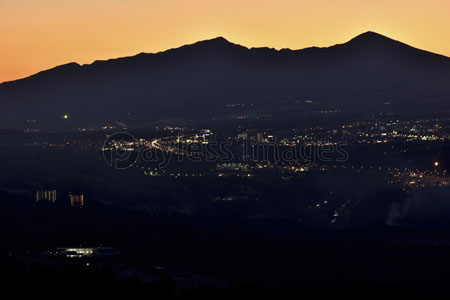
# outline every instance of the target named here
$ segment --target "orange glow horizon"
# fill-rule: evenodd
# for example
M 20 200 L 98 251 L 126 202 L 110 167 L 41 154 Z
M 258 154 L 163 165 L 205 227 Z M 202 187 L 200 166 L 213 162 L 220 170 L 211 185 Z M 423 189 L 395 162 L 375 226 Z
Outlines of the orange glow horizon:
M 25 77 L 56 66 L 71 62 L 86 64 L 94 61 L 134 55 L 143 52 L 157 52 L 202 40 L 223 36 L 231 42 L 250 47 L 266 47 L 299 49 L 312 46 L 325 47 L 345 42 L 366 31 L 373 31 L 422 49 L 450 57 L 450 0 L 380 0 L 376 1 L 350 0 L 318 0 L 314 1 L 292 0 L 193 0 L 189 1 L 175 0 L 39 0 L 0 0 L 0 83 Z

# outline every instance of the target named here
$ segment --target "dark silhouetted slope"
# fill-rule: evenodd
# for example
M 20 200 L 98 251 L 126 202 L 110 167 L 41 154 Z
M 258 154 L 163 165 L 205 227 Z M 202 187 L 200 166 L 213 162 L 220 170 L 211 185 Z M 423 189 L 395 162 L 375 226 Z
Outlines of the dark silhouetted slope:
M 154 54 L 141 53 L 135 56 L 94 62 L 88 65 L 68 64 L 44 71 L 24 79 L 0 84 L 0 99 L 2 107 L 0 118 L 3 126 L 17 126 L 27 119 L 37 119 L 51 127 L 64 114 L 69 114 L 81 125 L 106 120 L 123 119 L 124 115 L 137 114 L 147 122 L 165 118 L 202 116 L 224 107 L 225 103 L 248 99 L 256 103 L 270 103 L 284 96 L 329 98 L 362 97 L 369 95 L 395 92 L 410 105 L 418 98 L 431 96 L 429 91 L 441 98 L 450 93 L 450 58 L 417 49 L 372 32 L 368 32 L 358 36 L 346 43 L 326 48 L 313 47 L 300 50 L 261 48 L 248 48 L 234 44 L 221 37 Z

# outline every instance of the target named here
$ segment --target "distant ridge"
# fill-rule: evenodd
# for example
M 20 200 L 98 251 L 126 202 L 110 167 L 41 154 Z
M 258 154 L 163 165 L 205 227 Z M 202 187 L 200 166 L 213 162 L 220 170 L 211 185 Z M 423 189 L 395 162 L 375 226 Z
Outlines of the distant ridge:
M 141 113 L 145 112 L 149 121 L 200 108 L 210 112 L 235 99 L 250 99 L 254 102 L 266 103 L 284 96 L 334 98 L 364 97 L 368 95 L 397 93 L 410 104 L 420 98 L 433 96 L 430 91 L 440 99 L 448 96 L 450 81 L 450 58 L 415 48 L 377 33 L 368 31 L 345 43 L 323 48 L 314 47 L 297 50 L 265 48 L 250 48 L 230 42 L 222 36 L 152 54 L 142 53 L 134 56 L 100 61 L 85 65 L 71 63 L 40 72 L 24 79 L 4 83 L 0 85 L 0 101 L 3 108 L 0 114 L 0 126 L 17 126 L 17 120 L 31 118 L 51 124 L 54 117 L 66 112 L 79 117 L 80 122 L 119 118 L 126 111 Z
M 154 55 L 167 53 L 188 48 L 202 47 L 217 50 L 227 48 L 237 48 L 253 50 L 263 50 L 277 52 L 298 52 L 307 51 L 313 49 L 328 49 L 344 45 L 364 45 L 368 47 L 375 45 L 389 44 L 391 45 L 404 46 L 446 58 L 449 58 L 447 56 L 415 48 L 396 40 L 390 38 L 381 34 L 371 31 L 367 31 L 355 37 L 343 44 L 339 44 L 328 47 L 314 47 L 316 46 L 300 49 L 295 49 L 285 48 L 278 50 L 274 48 L 264 47 L 256 47 L 248 48 L 244 46 L 230 42 L 225 38 L 221 36 L 181 46 L 177 48 L 173 48 L 154 53 L 147 53 L 143 52 L 133 56 L 129 56 L 118 58 L 114 58 L 106 60 L 98 60 L 92 63 L 92 64 L 105 62 L 109 62 L 117 60 L 122 60 L 149 55 Z M 58 71 L 70 69 L 75 69 L 78 67 L 89 66 L 90 64 L 81 65 L 75 62 L 64 64 L 35 74 L 24 78 L 4 82 L 0 84 L 0 86 L 5 83 L 17 81 L 23 79 L 29 78 L 47 71 Z

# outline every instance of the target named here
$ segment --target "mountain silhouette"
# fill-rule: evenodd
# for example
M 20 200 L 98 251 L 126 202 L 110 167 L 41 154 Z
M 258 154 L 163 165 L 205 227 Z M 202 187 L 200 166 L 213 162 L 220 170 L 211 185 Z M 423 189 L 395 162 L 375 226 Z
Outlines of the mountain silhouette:
M 0 114 L 0 127 L 19 127 L 28 119 L 37 120 L 49 128 L 58 126 L 61 114 L 69 114 L 78 126 L 95 124 L 108 120 L 125 120 L 125 116 L 135 115 L 147 123 L 168 118 L 188 118 L 209 116 L 223 109 L 225 104 L 240 101 L 269 105 L 284 97 L 313 98 L 319 101 L 332 101 L 344 105 L 345 99 L 360 99 L 361 105 L 370 105 L 376 95 L 380 100 L 396 99 L 406 107 L 415 107 L 419 112 L 423 107 L 423 98 L 448 107 L 447 97 L 450 91 L 450 58 L 415 48 L 373 32 L 366 32 L 345 43 L 324 48 L 312 47 L 299 50 L 264 48 L 249 48 L 232 43 L 222 37 L 207 40 L 153 54 L 142 53 L 134 56 L 100 61 L 85 65 L 71 63 L 40 72 L 27 78 L 0 84 L 0 100 L 2 107 Z

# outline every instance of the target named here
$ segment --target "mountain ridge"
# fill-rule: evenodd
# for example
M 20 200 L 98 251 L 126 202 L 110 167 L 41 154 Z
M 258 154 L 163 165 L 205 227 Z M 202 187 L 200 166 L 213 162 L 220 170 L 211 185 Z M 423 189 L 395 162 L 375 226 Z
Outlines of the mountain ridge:
M 272 105 L 278 99 L 286 97 L 328 99 L 336 98 L 335 105 L 345 105 L 349 111 L 354 109 L 349 101 L 359 101 L 361 107 L 395 96 L 410 107 L 421 107 L 421 99 L 431 98 L 443 102 L 450 94 L 450 58 L 415 48 L 400 42 L 372 32 L 366 32 L 345 43 L 327 47 L 313 47 L 296 50 L 266 48 L 250 48 L 230 42 L 222 37 L 206 40 L 156 53 L 142 53 L 132 56 L 106 60 L 99 60 L 89 64 L 68 63 L 19 80 L 0 84 L 0 100 L 2 107 L 0 114 L 0 126 L 17 126 L 18 120 L 38 119 L 51 125 L 61 115 L 70 114 L 82 124 L 87 120 L 92 124 L 100 120 L 120 120 L 125 114 L 141 114 L 141 120 L 153 121 L 174 116 L 188 118 L 195 115 L 204 118 L 221 111 L 225 104 L 242 99 L 257 104 Z M 368 101 L 375 95 L 379 95 L 377 99 Z
M 344 43 L 323 47 L 313 46 L 297 49 L 285 48 L 277 49 L 270 47 L 248 47 L 231 42 L 223 36 L 219 36 L 214 38 L 203 40 L 188 44 L 156 52 L 142 52 L 134 55 L 107 59 L 103 60 L 96 60 L 91 63 L 84 64 L 80 64 L 76 62 L 70 62 L 47 69 L 25 77 L 7 81 L 0 83 L 0 86 L 22 80 L 27 79 L 48 71 L 55 71 L 66 68 L 84 67 L 93 65 L 99 63 L 109 62 L 135 58 L 142 56 L 165 54 L 178 50 L 181 50 L 186 48 L 204 45 L 212 46 L 220 46 L 237 47 L 249 50 L 268 50 L 279 53 L 284 52 L 298 53 L 311 50 L 324 49 L 328 49 L 341 46 L 349 45 L 353 43 L 363 41 L 363 42 L 386 41 L 397 43 L 426 53 L 438 56 L 443 58 L 450 59 L 450 57 L 422 49 L 417 48 L 372 31 L 369 31 L 362 33 Z

